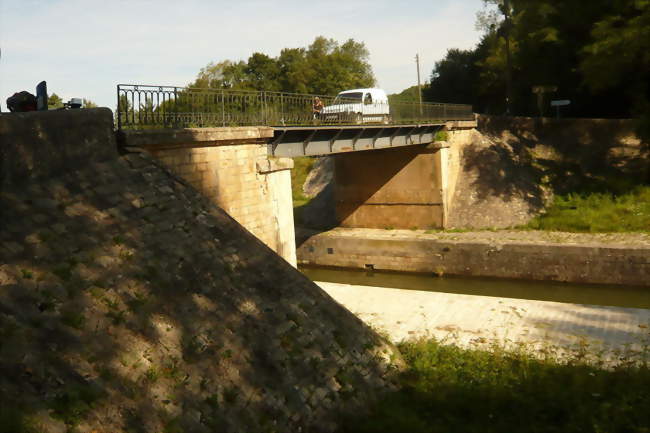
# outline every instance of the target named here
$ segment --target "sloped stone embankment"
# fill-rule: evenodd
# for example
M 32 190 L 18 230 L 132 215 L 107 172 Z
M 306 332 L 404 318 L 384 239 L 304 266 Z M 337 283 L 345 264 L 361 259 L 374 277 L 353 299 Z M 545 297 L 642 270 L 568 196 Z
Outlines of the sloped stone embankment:
M 374 332 L 197 192 L 145 154 L 118 155 L 112 133 L 112 115 L 108 109 L 3 115 L 0 119 L 0 341 L 0 424 L 16 431 L 61 432 L 65 431 L 126 432 L 249 432 L 332 431 L 335 427 L 341 409 L 353 410 L 380 391 L 392 387 L 388 360 L 394 353 Z

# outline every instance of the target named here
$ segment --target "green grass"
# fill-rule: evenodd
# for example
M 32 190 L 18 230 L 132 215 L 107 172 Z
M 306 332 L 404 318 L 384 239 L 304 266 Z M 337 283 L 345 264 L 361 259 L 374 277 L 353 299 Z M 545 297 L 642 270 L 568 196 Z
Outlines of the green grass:
M 650 186 L 638 186 L 630 192 L 622 194 L 600 193 L 596 192 L 584 194 L 570 194 L 557 196 L 552 204 L 545 213 L 529 222 L 524 228 L 539 230 L 549 230 L 573 232 L 650 232 Z
M 374 432 L 406 433 L 539 432 L 650 432 L 650 370 L 647 365 L 632 366 L 623 359 L 619 367 L 604 370 L 583 362 L 579 354 L 572 359 L 561 361 L 552 358 L 536 359 L 522 351 L 509 351 L 497 348 L 490 350 L 467 350 L 430 340 L 404 344 L 399 347 L 408 365 L 401 378 L 402 389 L 385 397 L 373 407 L 369 415 L 348 420 L 341 432 L 369 433 Z
M 443 141 L 447 141 L 449 137 L 447 131 L 440 130 L 435 133 L 434 141 L 439 142 Z
M 303 194 L 303 187 L 304 183 L 316 160 L 314 158 L 306 157 L 297 157 L 293 159 L 294 163 L 294 167 L 291 171 L 292 195 L 294 203 L 294 207 L 302 205 L 310 199 Z
M 309 202 L 312 199 L 304 195 L 303 188 L 304 183 L 316 160 L 314 158 L 306 157 L 297 157 L 292 159 L 294 160 L 294 167 L 291 171 L 292 195 L 294 211 L 294 221 L 296 225 L 300 225 L 302 222 L 302 212 L 304 208 Z

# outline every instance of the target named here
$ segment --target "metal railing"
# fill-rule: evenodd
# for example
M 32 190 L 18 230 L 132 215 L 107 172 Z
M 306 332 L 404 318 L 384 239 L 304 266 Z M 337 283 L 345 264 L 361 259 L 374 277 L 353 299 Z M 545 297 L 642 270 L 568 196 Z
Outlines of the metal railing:
M 455 120 L 474 120 L 471 105 L 435 103 L 412 103 L 408 102 L 374 103 L 368 101 L 341 99 L 329 96 L 260 91 L 249 91 L 221 89 L 187 88 L 168 86 L 136 85 L 118 84 L 117 89 L 117 105 L 116 120 L 118 129 L 146 129 L 171 128 L 263 125 L 268 126 L 301 126 L 374 123 L 393 124 L 415 124 L 445 122 Z M 314 101 L 318 99 L 322 102 L 322 106 Z

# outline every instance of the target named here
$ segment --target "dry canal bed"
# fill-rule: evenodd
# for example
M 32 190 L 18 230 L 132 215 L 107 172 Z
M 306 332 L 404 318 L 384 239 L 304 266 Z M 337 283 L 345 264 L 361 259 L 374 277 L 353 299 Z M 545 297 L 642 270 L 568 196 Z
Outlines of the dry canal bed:
M 385 333 L 395 342 L 423 337 L 428 337 L 470 348 L 497 345 L 502 347 L 521 346 L 538 351 L 550 350 L 555 353 L 576 353 L 585 351 L 605 359 L 614 360 L 623 354 L 630 359 L 646 355 L 650 347 L 650 288 L 633 287 L 584 285 L 486 279 L 447 278 L 419 275 L 310 268 L 302 268 L 304 273 L 319 284 L 327 293 L 371 326 Z

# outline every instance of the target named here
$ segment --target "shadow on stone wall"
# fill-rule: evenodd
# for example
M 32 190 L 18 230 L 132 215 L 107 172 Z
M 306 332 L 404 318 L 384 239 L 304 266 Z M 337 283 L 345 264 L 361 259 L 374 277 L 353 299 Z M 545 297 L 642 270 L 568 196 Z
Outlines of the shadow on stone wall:
M 240 431 L 333 431 L 340 410 L 353 410 L 392 384 L 386 361 L 394 350 L 353 315 L 185 183 L 159 167 L 153 159 L 137 153 L 118 158 L 113 149 L 112 154 L 61 172 L 22 179 L 5 177 L 0 180 L 0 422 L 7 431 L 24 431 L 25 422 L 38 432 L 56 432 L 75 427 L 82 431 L 187 432 Z M 21 159 L 20 153 L 3 153 L 3 158 Z
M 634 131 L 635 125 L 634 120 L 600 119 L 559 119 L 537 118 L 515 118 L 479 116 L 479 132 L 501 140 L 511 147 L 519 165 L 530 168 L 532 176 L 548 182 L 556 193 L 581 192 L 608 192 L 623 193 L 641 183 L 650 183 L 650 158 L 648 144 L 637 138 Z

